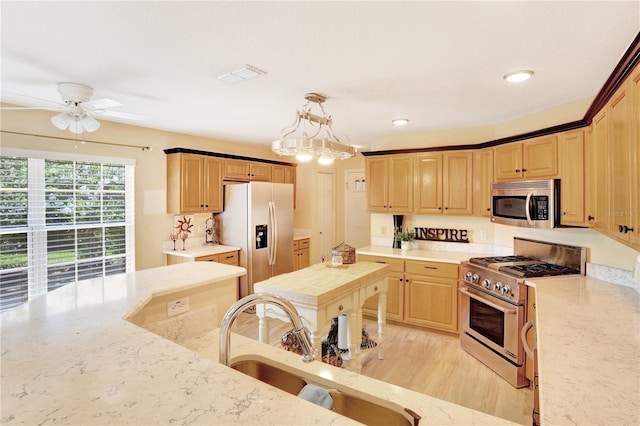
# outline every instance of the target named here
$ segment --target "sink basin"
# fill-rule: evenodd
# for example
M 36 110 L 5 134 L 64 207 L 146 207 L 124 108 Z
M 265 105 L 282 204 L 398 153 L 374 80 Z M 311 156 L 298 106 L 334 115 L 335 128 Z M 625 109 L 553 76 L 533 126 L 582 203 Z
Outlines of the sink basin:
M 379 405 L 334 389 L 329 389 L 328 392 L 331 396 L 333 400 L 333 411 L 367 425 L 374 426 L 405 425 L 410 426 L 414 424 L 402 413 L 391 408 L 383 407 Z M 413 415 L 407 411 L 407 413 Z
M 231 368 L 270 385 L 297 396 L 298 394 L 308 382 L 293 374 L 278 368 L 257 360 L 244 360 L 232 364 Z
M 399 407 L 397 409 L 385 407 L 375 403 L 336 389 L 329 389 L 328 392 L 333 400 L 333 411 L 364 424 L 375 426 L 405 425 L 409 426 L 418 424 L 421 417 L 410 410 Z M 308 382 L 297 375 L 256 359 L 237 361 L 231 365 L 233 369 L 296 396 Z M 413 421 L 409 421 L 409 417 L 413 417 Z

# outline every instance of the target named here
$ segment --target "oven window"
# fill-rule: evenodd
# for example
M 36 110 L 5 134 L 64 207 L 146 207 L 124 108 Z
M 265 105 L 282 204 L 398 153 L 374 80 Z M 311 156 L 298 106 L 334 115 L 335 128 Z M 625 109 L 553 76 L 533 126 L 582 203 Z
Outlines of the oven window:
M 504 346 L 504 313 L 470 297 L 469 327 L 493 342 L 500 346 Z

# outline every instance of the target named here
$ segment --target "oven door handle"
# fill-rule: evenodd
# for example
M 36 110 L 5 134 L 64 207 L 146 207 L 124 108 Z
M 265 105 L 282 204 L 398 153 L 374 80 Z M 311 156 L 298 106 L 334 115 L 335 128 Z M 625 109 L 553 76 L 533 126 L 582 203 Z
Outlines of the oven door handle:
M 521 332 L 521 340 L 525 351 L 528 356 L 533 359 L 534 355 L 533 356 L 533 351 L 529 345 L 528 346 L 527 338 L 527 334 L 530 329 L 533 328 L 534 324 L 533 320 L 530 320 L 522 327 Z
M 502 312 L 507 315 L 515 315 L 517 310 L 513 309 L 506 309 L 496 304 L 485 299 L 470 292 L 465 287 L 459 289 L 459 292 L 465 295 L 478 301 L 494 308 Z

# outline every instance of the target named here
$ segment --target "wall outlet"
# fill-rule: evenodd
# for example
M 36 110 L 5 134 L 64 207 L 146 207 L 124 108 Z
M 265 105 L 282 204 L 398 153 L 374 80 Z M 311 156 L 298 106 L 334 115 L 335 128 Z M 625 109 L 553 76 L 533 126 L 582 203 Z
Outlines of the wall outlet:
M 167 317 L 171 317 L 185 312 L 189 311 L 189 297 L 183 297 L 185 298 L 178 299 L 167 303 Z
M 480 240 L 482 241 L 486 241 L 487 239 L 487 231 L 485 230 L 480 230 L 479 235 L 480 233 Z

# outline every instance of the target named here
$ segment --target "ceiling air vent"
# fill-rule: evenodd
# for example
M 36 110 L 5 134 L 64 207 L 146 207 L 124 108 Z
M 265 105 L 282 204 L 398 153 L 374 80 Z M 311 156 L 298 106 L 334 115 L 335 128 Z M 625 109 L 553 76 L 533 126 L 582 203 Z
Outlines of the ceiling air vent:
M 222 72 L 216 76 L 219 80 L 230 83 L 234 83 L 251 79 L 256 78 L 262 75 L 266 74 L 266 72 L 247 64 L 242 64 L 244 65 L 239 65 L 230 70 Z

